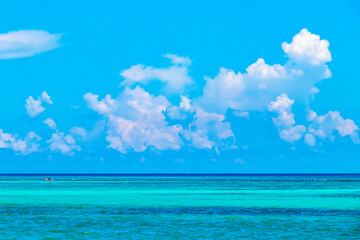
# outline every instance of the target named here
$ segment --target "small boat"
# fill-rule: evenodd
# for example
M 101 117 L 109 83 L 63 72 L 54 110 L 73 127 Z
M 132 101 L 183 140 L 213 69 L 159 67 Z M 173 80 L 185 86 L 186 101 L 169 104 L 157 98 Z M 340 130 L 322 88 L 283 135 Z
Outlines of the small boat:
M 43 178 L 43 181 L 53 181 L 53 179 L 49 178 Z

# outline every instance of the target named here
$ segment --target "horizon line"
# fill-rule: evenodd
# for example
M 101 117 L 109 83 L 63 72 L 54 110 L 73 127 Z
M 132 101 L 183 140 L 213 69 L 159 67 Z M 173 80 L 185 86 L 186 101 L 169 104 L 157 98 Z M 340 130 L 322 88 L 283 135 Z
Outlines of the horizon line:
M 122 176 L 131 175 L 145 175 L 143 176 L 150 175 L 360 175 L 360 173 L 354 173 L 356 172 L 348 173 L 333 173 L 335 172 L 327 173 L 305 173 L 307 172 L 301 173 L 80 173 L 76 172 L 72 173 L 58 173 L 44 172 L 42 173 L 0 173 L 0 177 L 2 175 L 124 175 Z

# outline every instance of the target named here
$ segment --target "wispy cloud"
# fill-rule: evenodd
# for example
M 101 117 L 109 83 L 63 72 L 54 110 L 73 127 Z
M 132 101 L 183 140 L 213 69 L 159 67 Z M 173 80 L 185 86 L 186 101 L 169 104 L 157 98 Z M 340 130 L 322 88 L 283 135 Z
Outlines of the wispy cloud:
M 0 34 L 0 59 L 20 58 L 33 56 L 37 54 L 51 50 L 56 48 L 60 46 L 58 41 L 61 37 L 61 34 L 51 34 L 45 31 L 39 30 L 20 30 L 6 33 Z
M 191 64 L 191 60 L 187 57 L 182 57 L 172 54 L 167 54 L 162 57 L 170 59 L 173 65 L 169 67 L 163 68 L 156 68 L 152 66 L 145 66 L 141 64 L 131 66 L 130 68 L 123 71 L 119 74 L 125 79 L 121 84 L 123 86 L 132 86 L 136 84 L 146 84 L 152 81 L 159 81 L 165 84 L 164 90 L 168 93 L 179 93 L 183 92 L 186 86 L 193 83 L 193 79 L 189 76 L 189 72 L 188 68 Z

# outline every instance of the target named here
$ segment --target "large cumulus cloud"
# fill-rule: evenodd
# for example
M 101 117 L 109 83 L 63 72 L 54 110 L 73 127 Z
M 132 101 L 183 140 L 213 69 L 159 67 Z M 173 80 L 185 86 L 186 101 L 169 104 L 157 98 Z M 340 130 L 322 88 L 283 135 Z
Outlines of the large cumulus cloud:
M 342 118 L 338 112 L 330 112 L 324 116 L 318 116 L 310 110 L 308 105 L 309 97 L 320 91 L 315 85 L 324 79 L 331 77 L 331 72 L 326 64 L 332 59 L 329 49 L 329 41 L 321 39 L 318 35 L 310 33 L 306 28 L 292 38 L 291 43 L 283 42 L 282 48 L 288 60 L 283 64 L 268 65 L 262 57 L 246 68 L 245 74 L 226 68 L 221 68 L 219 73 L 213 78 L 205 77 L 206 82 L 201 95 L 193 99 L 180 95 L 181 100 L 178 106 L 171 104 L 164 95 L 154 96 L 147 92 L 137 85 L 146 85 L 153 81 L 163 82 L 166 91 L 173 94 L 184 93 L 186 86 L 193 83 L 188 71 L 188 66 L 192 63 L 189 58 L 170 54 L 164 55 L 172 61 L 172 66 L 165 68 L 156 68 L 151 66 L 135 65 L 121 72 L 123 79 L 122 86 L 127 86 L 123 92 L 115 99 L 108 95 L 100 101 L 97 95 L 89 93 L 84 96 L 89 108 L 104 116 L 108 126 L 106 139 L 110 143 L 109 147 L 125 152 L 131 149 L 138 151 L 143 151 L 149 146 L 154 146 L 160 150 L 169 149 L 180 149 L 183 145 L 188 145 L 198 148 L 217 148 L 223 146 L 226 139 L 233 139 L 226 142 L 236 148 L 236 138 L 226 117 L 227 110 L 231 109 L 233 114 L 240 117 L 249 117 L 248 111 L 268 111 L 274 114 L 273 121 L 275 126 L 279 131 L 280 138 L 290 143 L 295 142 L 304 137 L 304 142 L 310 146 L 315 146 L 317 140 L 333 139 L 333 132 L 337 130 L 341 137 L 350 136 L 356 143 L 358 128 L 352 120 Z M 312 117 L 302 124 L 295 124 L 295 116 L 291 108 L 295 101 L 306 106 Z
M 312 34 L 304 28 L 300 33 L 295 36 L 290 44 L 283 43 L 283 49 L 288 57 L 288 61 L 283 65 L 278 64 L 270 65 L 266 64 L 265 60 L 261 58 L 247 68 L 245 73 L 237 73 L 233 70 L 225 68 L 221 68 L 217 76 L 213 78 L 205 77 L 206 84 L 203 90 L 203 94 L 195 101 L 206 110 L 221 113 L 225 113 L 228 108 L 244 111 L 259 110 L 265 110 L 269 102 L 273 100 L 285 92 L 290 98 L 303 102 L 307 102 L 309 96 L 318 92 L 315 84 L 325 79 L 331 77 L 331 73 L 326 63 L 332 60 L 328 47 L 328 42 L 320 39 L 318 35 Z

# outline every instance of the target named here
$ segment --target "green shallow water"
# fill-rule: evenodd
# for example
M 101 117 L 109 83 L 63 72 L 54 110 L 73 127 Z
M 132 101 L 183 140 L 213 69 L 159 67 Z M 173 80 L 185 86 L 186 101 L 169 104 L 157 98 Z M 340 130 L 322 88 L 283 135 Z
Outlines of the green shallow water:
M 20 177 L 0 177 L 0 238 L 5 239 L 205 239 L 237 239 L 241 238 L 260 239 L 360 239 L 360 177 L 299 176 L 287 177 L 152 177 L 116 177 L 56 176 L 53 182 L 43 182 L 39 176 Z

